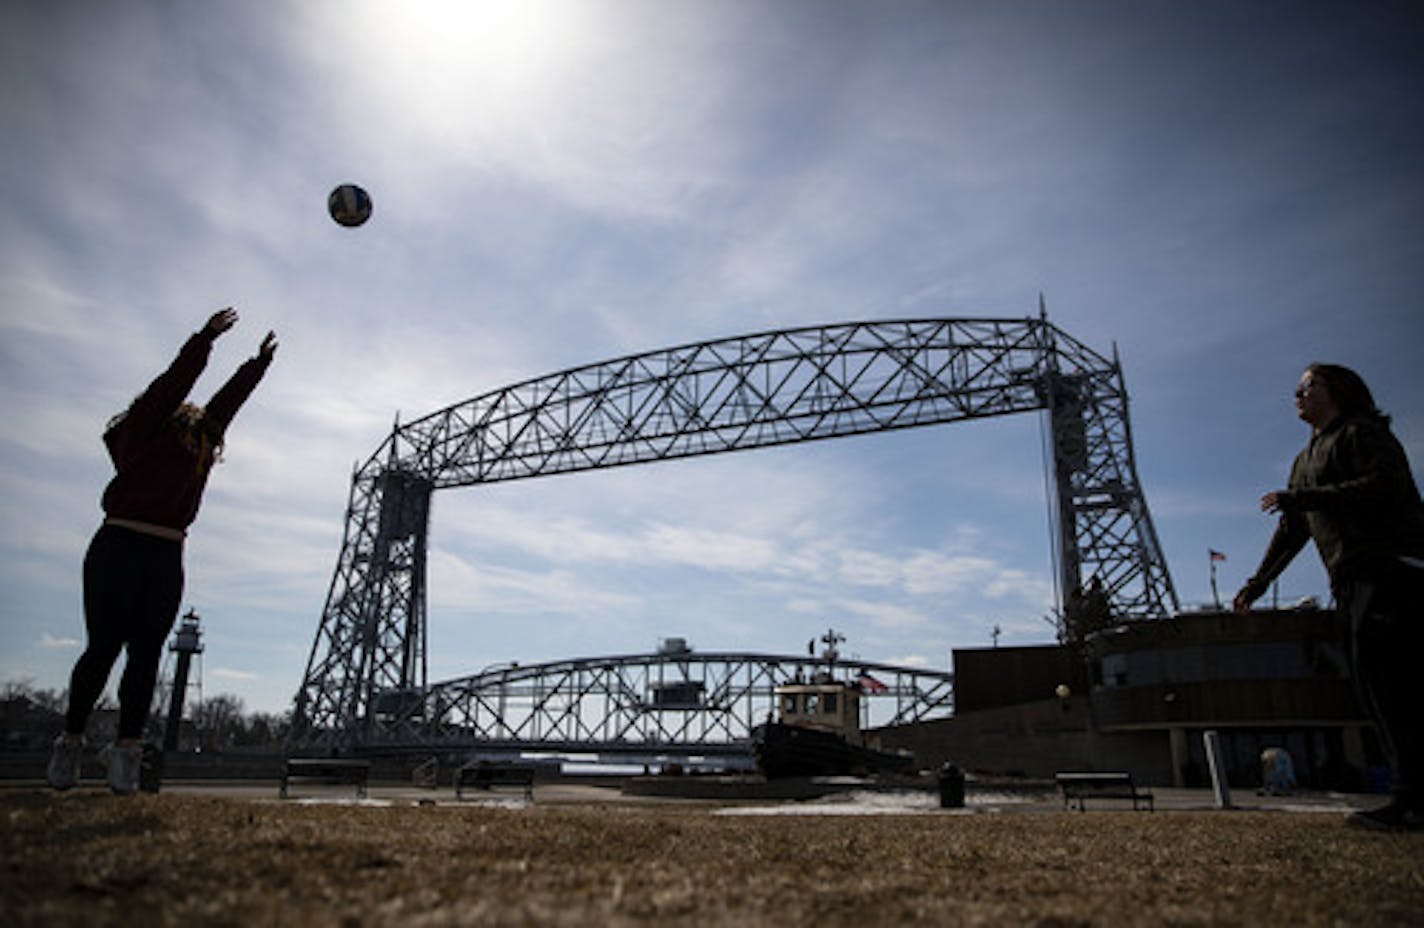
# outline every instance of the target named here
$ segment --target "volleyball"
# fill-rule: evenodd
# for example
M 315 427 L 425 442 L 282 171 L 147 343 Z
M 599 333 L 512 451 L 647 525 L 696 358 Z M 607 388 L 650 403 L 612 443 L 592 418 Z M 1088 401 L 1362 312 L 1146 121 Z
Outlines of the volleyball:
M 357 184 L 342 184 L 333 189 L 328 198 L 328 211 L 332 219 L 343 227 L 353 228 L 361 225 L 369 219 L 372 212 L 372 201 L 368 193 Z

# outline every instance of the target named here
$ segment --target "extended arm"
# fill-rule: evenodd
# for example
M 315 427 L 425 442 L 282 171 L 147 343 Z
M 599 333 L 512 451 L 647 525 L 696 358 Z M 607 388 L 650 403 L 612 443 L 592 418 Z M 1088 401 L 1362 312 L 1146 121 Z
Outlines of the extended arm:
M 1303 518 L 1283 512 L 1256 573 L 1246 582 L 1234 598 L 1233 606 L 1237 612 L 1247 612 L 1254 601 L 1262 595 L 1274 579 L 1282 573 L 1309 540 L 1309 532 Z M 1276 494 L 1268 494 L 1262 501 L 1263 509 L 1267 506 L 1266 499 Z
M 1233 600 L 1233 608 L 1241 614 L 1249 611 L 1251 604 L 1263 594 L 1273 580 L 1281 574 L 1310 539 L 1309 527 L 1304 516 L 1298 512 L 1283 510 L 1280 503 L 1281 496 L 1291 491 L 1281 490 L 1266 493 L 1260 499 L 1260 509 L 1267 512 L 1278 512 L 1280 516 L 1275 530 L 1255 574 L 1244 584 Z M 1295 488 L 1303 482 L 1301 475 L 1307 456 L 1302 452 L 1293 463 L 1288 485 Z
M 205 367 L 214 339 L 232 327 L 238 317 L 233 309 L 227 308 L 213 314 L 201 329 L 188 338 L 173 361 L 133 402 L 123 416 L 121 429 L 115 429 L 106 439 L 122 445 L 131 437 L 148 435 L 160 428 L 186 398 Z M 122 448 L 115 448 L 116 453 L 123 454 Z
M 277 346 L 277 341 L 274 332 L 269 331 L 261 342 L 257 355 L 244 362 L 232 376 L 213 396 L 205 408 L 205 418 L 216 435 L 222 433 L 261 379 L 273 359 Z

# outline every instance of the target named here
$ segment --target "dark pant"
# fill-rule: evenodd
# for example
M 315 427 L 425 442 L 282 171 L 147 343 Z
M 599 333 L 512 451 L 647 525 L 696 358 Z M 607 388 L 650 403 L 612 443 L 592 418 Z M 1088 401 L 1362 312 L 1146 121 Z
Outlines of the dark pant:
M 127 657 L 118 692 L 120 707 L 118 734 L 119 738 L 140 738 L 148 714 L 165 640 L 176 619 L 183 588 L 182 543 L 106 524 L 94 535 L 85 557 L 83 569 L 85 619 L 88 639 L 86 649 L 76 662 L 71 676 L 66 730 L 74 735 L 82 733 L 121 650 L 127 648 Z
M 1418 662 L 1424 651 L 1424 570 L 1402 567 L 1381 579 L 1346 583 L 1336 595 L 1347 620 L 1352 672 L 1359 701 L 1375 726 L 1391 772 L 1392 790 L 1398 801 L 1418 808 L 1424 801 L 1424 685 L 1420 678 Z

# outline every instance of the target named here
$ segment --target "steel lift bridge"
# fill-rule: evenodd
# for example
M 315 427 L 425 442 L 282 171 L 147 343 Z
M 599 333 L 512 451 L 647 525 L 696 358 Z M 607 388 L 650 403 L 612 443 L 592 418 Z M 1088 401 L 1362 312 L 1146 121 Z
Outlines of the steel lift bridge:
M 437 490 L 1034 411 L 1045 413 L 1052 461 L 1053 558 L 1061 622 L 1072 622 L 1090 581 L 1120 620 L 1170 615 L 1179 606 L 1136 473 L 1121 366 L 1053 326 L 1041 306 L 1038 317 L 881 320 L 786 329 L 684 345 L 578 367 L 503 388 L 397 426 L 353 476 L 343 544 L 294 709 L 289 751 L 313 752 L 536 750 L 679 758 L 746 753 L 750 728 L 770 712 L 773 685 L 825 666 L 817 656 L 704 653 L 664 648 L 655 653 L 513 666 L 435 684 L 427 680 L 426 557 L 431 494 Z M 876 680 L 872 693 L 896 704 L 889 725 L 951 714 L 953 681 L 947 673 L 850 661 L 837 669 Z

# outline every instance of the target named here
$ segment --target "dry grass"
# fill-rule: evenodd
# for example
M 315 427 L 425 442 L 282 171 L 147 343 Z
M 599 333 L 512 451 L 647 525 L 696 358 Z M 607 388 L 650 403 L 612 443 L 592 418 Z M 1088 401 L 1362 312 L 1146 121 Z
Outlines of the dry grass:
M 847 926 L 884 925 L 1424 925 L 1424 834 L 1383 835 L 1346 829 L 1339 816 L 1249 812 L 1115 812 L 847 817 L 717 816 L 700 805 L 543 805 L 514 809 L 467 806 L 302 805 L 166 794 L 119 799 L 95 792 L 62 795 L 18 790 L 0 794 L 0 923 L 7 926 L 112 924 L 361 926 L 726 924 Z

